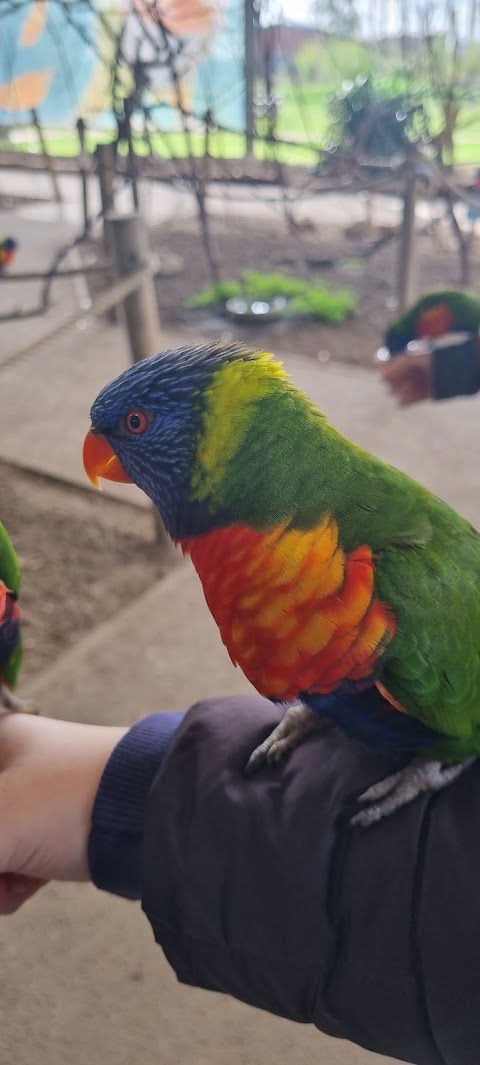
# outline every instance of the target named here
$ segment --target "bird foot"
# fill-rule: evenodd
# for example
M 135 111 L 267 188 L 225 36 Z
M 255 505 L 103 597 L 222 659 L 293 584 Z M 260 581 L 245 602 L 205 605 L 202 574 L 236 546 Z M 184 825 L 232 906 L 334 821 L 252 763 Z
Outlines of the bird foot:
M 312 732 L 324 729 L 329 723 L 324 721 L 313 711 L 302 705 L 296 705 L 289 708 L 277 727 L 271 733 L 252 753 L 245 767 L 245 773 L 249 776 L 266 764 L 271 765 L 278 764 L 285 756 L 289 752 L 299 745 Z
M 0 684 L 0 705 L 7 710 L 15 712 L 30 714 L 38 714 L 38 708 L 33 701 L 23 699 L 14 693 L 4 684 Z
M 357 802 L 371 804 L 353 816 L 350 822 L 351 827 L 366 827 L 380 820 L 409 803 L 422 793 L 430 791 L 438 791 L 449 785 L 467 769 L 476 759 L 470 758 L 461 763 L 445 767 L 441 762 L 415 758 L 402 770 L 389 776 L 371 787 L 358 797 Z

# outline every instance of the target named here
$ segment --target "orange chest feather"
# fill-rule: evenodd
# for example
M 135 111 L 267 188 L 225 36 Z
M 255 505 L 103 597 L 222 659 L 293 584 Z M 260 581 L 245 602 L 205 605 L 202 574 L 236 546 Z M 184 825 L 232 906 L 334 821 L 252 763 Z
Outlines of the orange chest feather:
M 357 680 L 369 676 L 384 648 L 394 635 L 394 618 L 389 608 L 374 597 L 374 566 L 370 549 L 364 545 L 347 555 L 339 544 L 337 523 L 327 516 L 316 528 L 306 531 L 280 526 L 261 534 L 243 526 L 235 526 L 182 541 L 183 552 L 190 555 L 202 582 L 207 603 L 231 657 L 261 694 L 280 700 L 291 701 L 302 691 L 330 693 L 345 679 Z

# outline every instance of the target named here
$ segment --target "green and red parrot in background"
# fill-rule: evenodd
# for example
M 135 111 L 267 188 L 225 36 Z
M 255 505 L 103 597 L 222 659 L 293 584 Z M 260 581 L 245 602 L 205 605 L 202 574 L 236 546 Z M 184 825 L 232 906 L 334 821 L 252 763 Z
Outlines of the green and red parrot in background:
M 22 661 L 22 648 L 18 599 L 21 581 L 21 572 L 18 558 L 11 540 L 4 525 L 0 522 L 0 705 L 7 709 L 31 713 L 35 713 L 36 709 L 33 703 L 21 699 L 11 691 L 16 685 Z
M 450 333 L 478 333 L 480 326 L 480 300 L 461 291 L 451 290 L 433 291 L 422 297 L 401 316 L 390 325 L 384 336 L 384 344 L 392 356 L 405 350 L 412 341 L 422 339 L 433 340 Z
M 278 729 L 251 755 L 249 769 L 279 758 L 326 718 L 342 727 L 349 735 L 379 749 L 405 751 L 413 756 L 405 768 L 359 797 L 364 805 L 352 822 L 367 825 L 427 790 L 444 788 L 480 751 L 480 536 L 467 521 L 413 480 L 352 444 L 330 426 L 322 412 L 294 386 L 281 364 L 268 354 L 246 351 L 240 344 L 170 350 L 134 365 L 103 389 L 93 404 L 84 450 L 85 469 L 97 487 L 101 478 L 135 482 L 155 503 L 171 537 L 191 559 L 202 582 L 206 600 L 231 657 L 261 694 L 289 707 Z
M 13 262 L 17 248 L 17 241 L 13 237 L 8 237 L 0 241 L 0 273 L 4 272 L 6 268 L 10 266 Z

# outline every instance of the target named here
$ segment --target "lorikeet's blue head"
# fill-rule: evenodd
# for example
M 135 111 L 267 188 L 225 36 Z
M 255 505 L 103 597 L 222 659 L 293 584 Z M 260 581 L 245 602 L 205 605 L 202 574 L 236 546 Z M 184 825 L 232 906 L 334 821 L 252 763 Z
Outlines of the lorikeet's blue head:
M 100 477 L 111 480 L 133 482 L 150 497 L 158 509 L 172 537 L 177 538 L 188 528 L 199 532 L 209 525 L 208 508 L 199 501 L 192 501 L 189 491 L 192 465 L 202 424 L 205 396 L 213 376 L 224 366 L 236 360 L 248 360 L 251 356 L 242 347 L 216 345 L 166 351 L 133 365 L 102 390 L 91 408 L 92 426 L 84 444 L 84 465 L 89 478 L 98 486 Z

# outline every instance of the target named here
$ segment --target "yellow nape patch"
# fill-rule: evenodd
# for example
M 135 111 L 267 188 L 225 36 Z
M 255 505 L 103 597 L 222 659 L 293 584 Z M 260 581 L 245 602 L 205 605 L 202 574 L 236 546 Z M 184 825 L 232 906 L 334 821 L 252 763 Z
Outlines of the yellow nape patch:
M 201 394 L 204 405 L 197 454 L 197 464 L 192 474 L 191 486 L 192 496 L 196 501 L 202 501 L 217 490 L 221 484 L 228 464 L 240 446 L 249 424 L 252 413 L 251 407 L 278 387 L 279 382 L 286 382 L 288 376 L 282 364 L 269 353 L 260 353 L 245 361 L 239 359 L 225 364 L 213 375 L 208 388 Z

